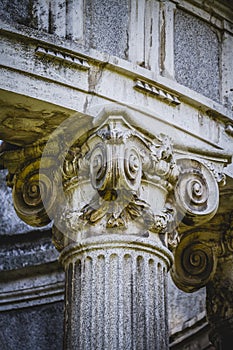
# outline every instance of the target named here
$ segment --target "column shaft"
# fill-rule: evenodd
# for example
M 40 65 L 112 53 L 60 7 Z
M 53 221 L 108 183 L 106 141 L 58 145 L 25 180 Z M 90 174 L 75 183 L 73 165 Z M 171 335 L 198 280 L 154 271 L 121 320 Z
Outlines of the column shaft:
M 166 309 L 167 269 L 169 261 L 169 253 L 164 248 L 153 246 L 140 239 L 140 243 L 133 241 L 97 242 L 89 241 L 86 245 L 85 243 L 64 255 L 66 270 L 66 300 L 65 323 L 65 349 L 96 350 L 117 350 L 121 349 L 138 350 L 156 350 L 168 349 L 168 336 Z
M 219 259 L 217 268 L 216 273 L 212 281 L 207 284 L 207 315 L 209 323 L 211 328 L 210 337 L 211 342 L 212 342 L 217 350 L 228 350 L 232 349 L 233 337 L 233 255 L 228 255 L 230 256 L 220 259 Z

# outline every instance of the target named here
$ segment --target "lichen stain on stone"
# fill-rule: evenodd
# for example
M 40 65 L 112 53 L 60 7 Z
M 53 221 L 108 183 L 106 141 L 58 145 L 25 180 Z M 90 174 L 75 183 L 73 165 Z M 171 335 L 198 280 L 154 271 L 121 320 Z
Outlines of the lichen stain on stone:
M 44 105 L 37 105 L 33 104 L 29 105 L 22 103 L 18 103 L 17 104 L 15 100 L 13 104 L 5 100 L 0 100 L 1 107 L 0 116 L 0 124 L 1 134 L 0 138 L 11 143 L 22 145 L 22 139 L 25 144 L 37 141 L 38 136 L 43 137 L 50 134 L 52 130 L 59 126 L 62 122 L 70 117 L 70 113 L 68 113 L 54 109 L 53 111 L 50 106 L 48 110 Z
M 166 53 L 165 54 L 166 40 L 165 27 L 165 23 L 166 19 L 165 18 L 165 14 L 163 10 L 162 15 L 162 24 L 160 34 L 161 38 L 160 45 L 160 64 L 161 72 L 163 72 L 165 68 L 165 65 L 164 65 Z
M 104 62 L 104 63 L 97 66 L 93 66 L 89 71 L 88 78 L 89 90 L 90 92 L 94 92 L 95 91 L 97 86 L 101 80 L 103 74 L 104 68 L 108 63 L 109 62 Z
M 30 130 L 34 132 L 41 133 L 42 131 L 41 127 L 46 123 L 42 120 L 36 119 L 31 119 L 23 117 L 19 118 L 11 117 L 7 117 L 2 123 L 2 125 L 8 128 L 12 129 L 16 131 L 25 131 Z

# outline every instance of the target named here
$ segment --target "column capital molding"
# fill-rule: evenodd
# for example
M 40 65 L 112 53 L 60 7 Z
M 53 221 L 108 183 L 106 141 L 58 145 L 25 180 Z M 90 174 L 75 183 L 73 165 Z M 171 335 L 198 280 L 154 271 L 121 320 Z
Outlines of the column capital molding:
M 171 250 L 175 258 L 174 271 L 174 278 L 178 286 L 189 291 L 200 287 L 196 279 L 193 287 L 191 280 L 183 275 L 184 263 L 188 258 L 188 250 L 196 248 L 205 250 L 205 258 L 209 258 L 215 250 L 206 238 L 208 234 L 203 233 L 201 227 L 214 217 L 218 209 L 219 199 L 219 186 L 224 183 L 221 160 L 209 160 L 174 149 L 172 140 L 168 135 L 161 133 L 153 135 L 133 123 L 133 118 L 124 111 L 108 111 L 94 121 L 76 125 L 77 120 L 73 119 L 61 127 L 57 129 L 46 144 L 29 146 L 17 149 L 6 148 L 1 154 L 1 163 L 9 170 L 8 183 L 13 189 L 13 200 L 15 209 L 20 218 L 31 226 L 43 226 L 53 220 L 53 238 L 55 246 L 60 251 L 71 244 L 80 242 L 94 236 L 112 235 L 144 237 L 161 241 L 163 245 Z M 215 259 L 211 258 L 208 272 L 210 277 L 215 266 Z M 210 241 L 215 242 L 216 233 Z M 186 274 L 191 276 L 189 266 Z M 207 282 L 209 277 L 201 280 Z M 194 258 L 194 266 L 198 264 Z

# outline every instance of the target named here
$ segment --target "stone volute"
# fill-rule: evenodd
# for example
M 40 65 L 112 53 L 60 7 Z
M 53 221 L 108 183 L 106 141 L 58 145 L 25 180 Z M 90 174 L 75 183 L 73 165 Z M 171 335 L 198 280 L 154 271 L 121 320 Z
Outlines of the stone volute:
M 33 146 L 5 151 L 2 155 L 2 161 L 9 171 L 8 183 L 13 189 L 13 199 L 16 212 L 23 221 L 34 226 L 43 226 L 53 220 L 53 242 L 60 252 L 60 259 L 66 272 L 66 292 L 64 349 L 122 349 L 159 350 L 168 349 L 167 294 L 167 272 L 172 265 L 172 276 L 178 287 L 188 292 L 196 290 L 212 281 L 216 271 L 218 257 L 222 254 L 219 250 L 219 236 L 217 232 L 206 232 L 205 226 L 214 216 L 218 208 L 219 196 L 219 187 L 224 181 L 221 162 L 210 162 L 196 155 L 188 155 L 172 148 L 172 139 L 163 134 L 151 135 L 132 123 L 132 119 L 126 112 L 109 113 L 91 124 L 86 123 L 82 128 L 76 128 L 73 122 L 56 131 L 45 145 Z

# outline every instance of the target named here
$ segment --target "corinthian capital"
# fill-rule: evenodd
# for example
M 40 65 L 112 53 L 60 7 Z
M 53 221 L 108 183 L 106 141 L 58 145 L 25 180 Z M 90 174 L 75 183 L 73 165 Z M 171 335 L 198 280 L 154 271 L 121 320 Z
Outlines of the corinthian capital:
M 46 145 L 26 147 L 18 150 L 9 150 L 2 154 L 2 161 L 9 170 L 8 182 L 13 188 L 13 199 L 16 211 L 21 218 L 30 225 L 39 226 L 44 225 L 53 220 L 54 244 L 61 250 L 72 242 L 81 242 L 89 237 L 114 234 L 147 237 L 169 247 L 173 252 L 175 260 L 173 268 L 173 278 L 180 288 L 190 291 L 201 287 L 211 278 L 216 266 L 215 257 L 218 234 L 206 233 L 204 228 L 217 212 L 219 200 L 219 184 L 223 183 L 222 168 L 221 162 L 211 162 L 196 156 L 188 156 L 172 148 L 172 141 L 169 136 L 162 134 L 153 135 L 132 124 L 132 119 L 126 113 L 109 113 L 99 122 L 88 122 L 83 126 L 75 119 L 64 125 L 54 133 Z
M 146 236 L 157 234 L 162 237 L 166 235 L 168 226 L 172 226 L 175 216 L 175 211 L 170 200 L 170 196 L 178 178 L 178 168 L 175 162 L 172 147 L 169 138 L 163 135 L 151 137 L 142 133 L 135 128 L 122 116 L 109 116 L 105 121 L 90 131 L 82 144 L 79 139 L 73 143 L 65 157 L 62 172 L 62 180 L 64 195 L 57 198 L 62 210 L 56 209 L 55 220 L 55 241 L 59 237 L 58 241 L 61 242 L 61 232 L 69 232 L 70 238 L 76 241 L 93 235 L 112 234 L 120 234 Z

